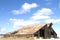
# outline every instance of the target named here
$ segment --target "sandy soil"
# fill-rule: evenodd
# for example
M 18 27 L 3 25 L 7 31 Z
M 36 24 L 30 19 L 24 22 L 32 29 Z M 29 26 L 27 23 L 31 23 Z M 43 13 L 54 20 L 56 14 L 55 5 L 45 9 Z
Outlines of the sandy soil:
M 53 38 L 49 39 L 45 39 L 33 37 L 28 37 L 30 38 L 24 37 L 17 37 L 19 38 L 16 37 L 12 38 L 14 37 L 5 38 L 1 38 L 0 36 L 0 40 L 60 40 L 60 39 L 55 39 Z

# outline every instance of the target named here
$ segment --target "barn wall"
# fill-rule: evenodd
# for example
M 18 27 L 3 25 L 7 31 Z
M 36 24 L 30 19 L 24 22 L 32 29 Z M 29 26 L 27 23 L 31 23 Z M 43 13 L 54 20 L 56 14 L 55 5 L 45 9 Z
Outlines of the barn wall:
M 53 33 L 53 38 L 56 38 L 57 37 L 57 35 L 54 30 L 52 30 L 51 25 L 48 28 L 47 25 L 46 25 L 42 28 L 39 30 L 34 34 L 36 37 L 51 38 L 52 35 L 51 35 L 51 30 L 54 31 Z M 43 29 L 44 31 L 42 31 Z M 42 35 L 42 34 L 44 34 Z M 42 36 L 41 35 L 42 35 Z M 44 35 L 44 36 L 43 36 Z
M 48 38 L 48 33 L 47 35 L 48 29 L 46 24 L 44 27 L 39 30 L 35 33 L 34 34 L 35 36 L 39 38 L 40 37 L 44 38 Z
M 48 38 L 48 29 L 46 24 L 44 27 L 45 32 L 44 30 L 44 38 Z
M 51 28 L 53 34 L 53 38 L 57 38 L 57 35 L 55 31 Z

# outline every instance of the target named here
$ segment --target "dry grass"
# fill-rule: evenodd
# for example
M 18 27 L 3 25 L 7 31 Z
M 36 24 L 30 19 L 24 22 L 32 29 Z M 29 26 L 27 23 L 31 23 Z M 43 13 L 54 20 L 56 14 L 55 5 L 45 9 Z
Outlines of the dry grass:
M 0 40 L 34 40 L 34 38 L 32 37 L 26 38 L 28 37 L 11 37 L 7 38 L 0 38 Z
M 0 37 L 0 40 L 60 40 L 60 39 L 53 39 L 55 38 L 47 39 L 38 38 L 32 37 L 11 37 L 5 38 L 1 37 L 3 38 Z

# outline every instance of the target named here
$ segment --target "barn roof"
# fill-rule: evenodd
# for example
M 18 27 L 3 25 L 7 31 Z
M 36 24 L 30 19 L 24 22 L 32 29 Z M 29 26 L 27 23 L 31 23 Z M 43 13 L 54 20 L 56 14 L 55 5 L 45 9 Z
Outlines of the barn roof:
M 49 24 L 39 24 L 29 25 L 21 29 L 17 30 L 16 31 L 7 33 L 8 34 L 16 34 L 14 35 L 21 34 L 33 34 L 40 29 L 46 25 L 48 26 L 52 23 L 47 23 Z
M 33 34 L 34 33 L 43 27 L 45 25 L 38 24 L 36 25 L 28 26 L 23 28 L 19 30 L 16 34 Z

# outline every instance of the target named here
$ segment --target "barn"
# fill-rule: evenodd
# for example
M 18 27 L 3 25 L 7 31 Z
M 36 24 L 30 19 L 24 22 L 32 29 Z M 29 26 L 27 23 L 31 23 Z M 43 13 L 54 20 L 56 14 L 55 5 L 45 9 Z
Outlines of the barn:
M 6 37 L 11 37 L 9 36 L 16 37 L 33 37 L 40 38 L 41 37 L 46 39 L 47 38 L 57 38 L 57 34 L 56 33 L 52 27 L 53 24 L 51 23 L 47 23 L 45 24 L 40 24 L 28 25 L 22 28 L 12 32 L 9 32 L 3 36 Z

